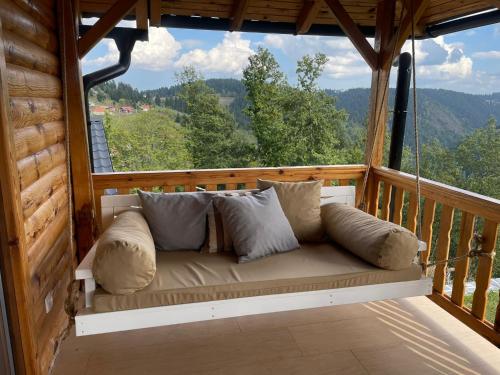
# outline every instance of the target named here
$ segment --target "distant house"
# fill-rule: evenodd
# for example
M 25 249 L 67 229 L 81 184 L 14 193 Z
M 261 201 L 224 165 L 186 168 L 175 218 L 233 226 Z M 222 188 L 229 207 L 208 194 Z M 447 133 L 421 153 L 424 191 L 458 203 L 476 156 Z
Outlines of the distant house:
M 145 104 L 140 107 L 143 112 L 147 112 L 151 109 L 151 105 L 147 104 Z
M 136 110 L 132 107 L 130 106 L 124 106 L 120 107 L 120 113 L 134 113 L 135 111 Z
M 106 109 L 108 112 L 115 112 L 116 110 L 116 108 L 115 107 L 110 105 L 111 106 L 107 106 Z
M 90 107 L 90 111 L 92 115 L 99 116 L 104 116 L 105 112 L 106 112 L 107 108 L 106 106 L 99 105 L 95 105 Z

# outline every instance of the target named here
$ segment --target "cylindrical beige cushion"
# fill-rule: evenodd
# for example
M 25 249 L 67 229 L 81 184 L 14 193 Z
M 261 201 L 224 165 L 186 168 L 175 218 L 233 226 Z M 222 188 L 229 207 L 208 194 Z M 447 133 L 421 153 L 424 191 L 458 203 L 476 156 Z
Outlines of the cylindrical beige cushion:
M 400 226 L 377 218 L 353 207 L 338 203 L 331 203 L 321 207 L 321 213 L 323 224 L 329 237 L 334 241 L 366 261 L 380 268 L 391 270 L 400 270 L 410 267 L 418 249 L 418 239 L 412 232 Z
M 150 284 L 156 272 L 156 258 L 154 242 L 146 220 L 140 212 L 134 211 L 126 211 L 119 215 L 99 239 L 93 264 L 93 274 L 96 281 L 108 292 L 114 294 L 129 294 L 142 289 Z

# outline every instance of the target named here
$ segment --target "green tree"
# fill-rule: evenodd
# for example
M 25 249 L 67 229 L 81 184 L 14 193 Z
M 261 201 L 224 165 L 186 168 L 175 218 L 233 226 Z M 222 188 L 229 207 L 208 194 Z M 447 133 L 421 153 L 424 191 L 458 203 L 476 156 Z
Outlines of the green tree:
M 170 111 L 161 111 L 153 110 L 148 112 L 140 112 L 125 116 L 115 116 L 105 115 L 104 124 L 113 165 L 115 171 L 131 171 L 187 169 L 192 167 L 191 157 L 186 147 L 186 130 L 174 121 L 175 115 Z
M 251 159 L 252 145 L 236 131 L 236 123 L 232 114 L 223 106 L 219 102 L 219 98 L 215 91 L 206 85 L 201 76 L 192 68 L 187 67 L 177 76 L 182 88 L 180 95 L 186 104 L 188 116 L 186 122 L 188 131 L 187 138 L 187 146 L 190 151 L 195 168 L 212 168 L 243 167 L 248 165 Z

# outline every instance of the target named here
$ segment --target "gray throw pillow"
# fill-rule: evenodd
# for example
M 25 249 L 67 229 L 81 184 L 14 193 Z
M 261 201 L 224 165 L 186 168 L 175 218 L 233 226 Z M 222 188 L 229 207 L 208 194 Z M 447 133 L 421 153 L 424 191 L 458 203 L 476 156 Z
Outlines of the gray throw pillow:
M 139 194 L 143 209 L 143 213 L 148 223 L 157 249 L 160 250 L 196 250 L 200 249 L 204 242 L 206 234 L 206 218 L 208 209 L 214 195 L 207 193 L 154 193 L 139 191 Z
M 241 263 L 253 260 L 273 254 L 294 250 L 300 246 L 279 202 L 275 189 L 271 188 L 264 191 L 247 196 L 235 197 L 214 197 L 214 204 L 221 213 L 224 227 L 228 230 L 229 234 L 233 241 L 234 250 L 238 256 L 238 261 Z

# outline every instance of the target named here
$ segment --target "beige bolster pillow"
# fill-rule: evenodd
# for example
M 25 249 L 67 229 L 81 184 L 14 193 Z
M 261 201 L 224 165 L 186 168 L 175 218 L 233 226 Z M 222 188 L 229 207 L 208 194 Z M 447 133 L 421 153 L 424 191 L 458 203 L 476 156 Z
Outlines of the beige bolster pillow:
M 332 240 L 366 261 L 380 268 L 391 270 L 397 270 L 409 268 L 418 250 L 418 239 L 412 232 L 400 226 L 377 218 L 353 207 L 338 203 L 330 203 L 321 207 L 322 220 L 327 233 Z
M 99 239 L 93 264 L 93 274 L 96 281 L 103 289 L 112 294 L 129 294 L 142 289 L 151 283 L 156 271 L 156 258 L 154 242 L 146 220 L 140 212 L 134 211 L 126 211 L 119 215 Z

